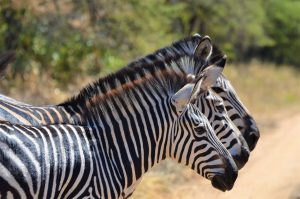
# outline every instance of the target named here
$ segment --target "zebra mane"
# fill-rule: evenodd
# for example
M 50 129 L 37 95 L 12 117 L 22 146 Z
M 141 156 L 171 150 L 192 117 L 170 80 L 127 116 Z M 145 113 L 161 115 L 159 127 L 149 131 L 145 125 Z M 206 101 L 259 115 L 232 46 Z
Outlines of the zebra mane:
M 107 114 L 110 112 L 115 112 L 116 107 L 132 107 L 132 105 L 137 103 L 136 100 L 146 95 L 156 95 L 168 97 L 169 96 L 177 91 L 185 85 L 187 81 L 187 76 L 178 69 L 178 70 L 171 68 L 162 63 L 152 66 L 148 65 L 145 67 L 126 67 L 115 73 L 100 79 L 96 82 L 82 89 L 77 96 L 75 96 L 66 102 L 58 106 L 71 106 L 76 107 L 80 106 L 83 112 L 87 114 L 86 116 L 98 115 L 98 113 Z
M 194 64 L 188 64 L 191 60 L 190 58 L 192 57 L 195 49 L 201 39 L 200 35 L 194 35 L 196 36 L 191 36 L 178 41 L 169 46 L 160 49 L 151 54 L 145 56 L 134 61 L 130 63 L 125 67 L 116 72 L 109 75 L 105 77 L 101 78 L 93 83 L 82 89 L 78 95 L 73 97 L 62 104 L 65 104 L 73 101 L 82 98 L 86 99 L 97 94 L 103 94 L 107 92 L 107 88 L 113 89 L 120 84 L 124 84 L 128 81 L 134 81 L 139 78 L 143 77 L 147 73 L 152 73 L 158 70 L 167 67 L 164 65 L 169 65 L 174 64 L 178 66 L 181 71 L 188 73 L 193 73 L 195 69 L 193 68 Z
M 171 45 L 157 50 L 153 53 L 140 58 L 134 61 L 127 65 L 127 67 L 142 66 L 150 64 L 151 65 L 155 64 L 154 65 L 158 62 L 169 62 L 173 59 L 176 59 L 180 57 L 187 56 L 193 56 L 194 52 L 202 37 L 198 34 L 195 34 L 195 35 L 188 37 L 172 43 Z M 220 57 L 224 55 L 224 53 L 215 45 L 213 45 L 212 55 L 208 61 L 207 66 L 215 61 L 216 61 L 215 58 L 219 59 Z M 197 71 L 193 71 L 196 69 L 192 67 L 184 67 L 183 65 L 183 70 L 187 73 L 193 73 L 193 74 L 199 70 L 205 69 L 204 68 L 200 68 L 199 67 Z
M 195 72 L 200 70 L 204 63 L 204 60 L 201 60 L 194 56 L 194 51 L 201 39 L 201 36 L 196 35 L 178 41 L 169 46 L 158 50 L 153 53 L 134 61 L 118 71 L 100 79 L 84 88 L 75 96 L 63 103 L 58 105 L 65 106 L 79 104 L 89 109 L 95 105 L 110 107 L 114 103 L 112 98 L 119 98 L 128 103 L 132 103 L 133 93 L 140 93 L 141 88 L 149 88 L 145 90 L 154 90 L 158 93 L 174 93 L 184 86 L 186 82 L 186 74 L 195 74 Z
M 129 67 L 138 66 L 142 66 L 150 64 L 150 65 L 154 64 L 158 62 L 168 62 L 173 59 L 184 56 L 193 56 L 195 48 L 196 48 L 200 41 L 202 37 L 199 35 L 196 35 L 188 37 L 172 43 L 171 45 L 157 50 L 153 53 L 137 59 L 126 66 Z M 187 71 L 185 72 L 189 72 L 191 71 Z

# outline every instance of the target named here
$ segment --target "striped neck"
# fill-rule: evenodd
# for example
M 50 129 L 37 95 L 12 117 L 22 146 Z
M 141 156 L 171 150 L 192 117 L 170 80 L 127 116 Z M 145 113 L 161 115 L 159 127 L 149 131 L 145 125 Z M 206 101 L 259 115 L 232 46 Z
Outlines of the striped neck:
M 171 96 L 186 84 L 188 80 L 187 75 L 183 73 L 179 63 L 172 61 L 173 67 L 163 63 L 156 65 L 141 67 L 127 67 L 116 73 L 105 78 L 99 80 L 95 83 L 83 89 L 79 94 L 68 101 L 62 106 L 73 107 L 80 107 L 80 114 L 84 121 L 83 123 L 89 126 L 100 141 L 98 148 L 104 148 L 111 163 L 113 172 L 120 181 L 122 188 L 127 188 L 134 184 L 147 171 L 162 160 L 170 156 L 171 152 L 171 128 L 174 122 L 176 114 L 174 107 L 171 103 Z M 182 63 L 182 60 L 177 61 Z

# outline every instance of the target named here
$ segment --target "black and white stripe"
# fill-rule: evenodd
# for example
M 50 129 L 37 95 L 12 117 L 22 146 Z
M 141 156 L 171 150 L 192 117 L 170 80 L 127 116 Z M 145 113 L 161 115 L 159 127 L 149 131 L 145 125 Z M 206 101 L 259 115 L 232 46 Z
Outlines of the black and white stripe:
M 234 88 L 231 84 L 229 80 L 225 78 L 223 74 L 217 79 L 216 83 L 212 88 L 212 90 L 218 94 L 223 100 L 227 111 L 230 118 L 237 127 L 240 130 L 248 145 L 250 150 L 254 149 L 258 140 L 260 136 L 260 133 L 257 125 L 250 113 L 244 105 L 238 96 Z

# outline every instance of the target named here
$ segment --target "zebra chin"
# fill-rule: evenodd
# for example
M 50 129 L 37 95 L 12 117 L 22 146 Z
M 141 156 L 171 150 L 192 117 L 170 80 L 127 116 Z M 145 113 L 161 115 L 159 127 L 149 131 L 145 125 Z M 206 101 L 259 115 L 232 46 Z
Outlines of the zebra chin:
M 250 151 L 246 148 L 242 148 L 241 153 L 238 155 L 234 155 L 233 157 L 234 161 L 237 166 L 239 170 L 245 166 L 245 165 L 248 161 L 250 155 Z
M 223 161 L 225 165 L 226 165 L 224 174 L 216 174 L 211 180 L 212 186 L 217 189 L 224 192 L 232 189 L 235 182 L 237 178 L 238 174 L 238 170 L 236 166 L 231 158 L 224 158 Z
M 245 165 L 248 161 L 250 154 L 250 150 L 246 141 L 242 135 L 239 135 L 239 140 L 241 145 L 240 148 L 239 153 L 237 154 L 230 151 L 231 154 L 239 170 L 245 166 Z
M 256 123 L 252 117 L 248 115 L 243 118 L 246 127 L 243 133 L 243 137 L 244 137 L 247 143 L 250 150 L 251 152 L 254 149 L 260 137 L 260 133 Z

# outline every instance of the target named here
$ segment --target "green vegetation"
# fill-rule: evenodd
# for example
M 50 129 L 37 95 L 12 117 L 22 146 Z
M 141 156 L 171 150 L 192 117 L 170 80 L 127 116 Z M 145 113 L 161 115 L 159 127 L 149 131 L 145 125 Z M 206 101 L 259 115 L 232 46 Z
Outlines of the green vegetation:
M 144 55 L 173 41 L 196 32 L 210 35 L 214 42 L 225 52 L 229 55 L 231 61 L 242 62 L 249 60 L 254 57 L 280 64 L 285 63 L 300 66 L 300 60 L 298 53 L 300 49 L 300 18 L 298 12 L 300 8 L 300 2 L 292 0 L 281 1 L 277 0 L 265 0 L 242 1 L 234 0 L 222 1 L 214 0 L 210 1 L 198 0 L 163 0 L 143 1 L 131 0 L 127 1 L 109 0 L 98 1 L 70 0 L 53 1 L 39 0 L 1 0 L 0 5 L 0 52 L 9 49 L 16 49 L 18 57 L 11 74 L 11 78 L 19 77 L 24 78 L 25 73 L 35 71 L 41 74 L 46 74 L 62 87 L 74 77 L 80 78 L 84 76 L 98 75 L 114 71 L 136 57 Z

